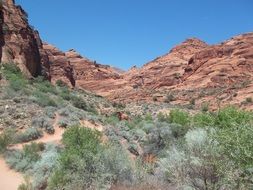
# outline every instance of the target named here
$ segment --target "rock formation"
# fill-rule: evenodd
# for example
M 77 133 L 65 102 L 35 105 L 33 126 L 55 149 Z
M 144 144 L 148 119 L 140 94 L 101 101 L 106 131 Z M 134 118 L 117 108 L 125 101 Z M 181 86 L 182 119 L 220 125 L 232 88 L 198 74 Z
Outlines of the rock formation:
M 39 38 L 38 33 L 33 30 L 31 26 L 29 26 L 28 21 L 28 16 L 26 12 L 20 6 L 16 6 L 14 0 L 6 0 L 2 1 L 0 11 L 1 26 L 0 35 L 1 33 L 0 40 L 0 59 L 2 63 L 7 63 L 12 62 L 16 63 L 27 76 L 37 76 L 41 73 L 43 68 L 48 69 L 46 58 L 45 59 L 42 66 L 41 60 L 38 42 L 39 42 Z M 47 73 L 47 71 L 44 72 Z
M 140 68 L 132 67 L 129 71 L 125 72 L 107 65 L 99 64 L 82 56 L 73 49 L 63 52 L 48 43 L 42 42 L 37 31 L 33 30 L 31 26 L 29 26 L 26 13 L 20 6 L 16 6 L 14 0 L 6 0 L 2 2 L 0 9 L 0 59 L 2 63 L 15 62 L 27 76 L 37 76 L 41 74 L 45 76 L 55 84 L 57 80 L 61 80 L 71 87 L 76 87 L 85 89 L 106 97 L 114 101 L 124 102 L 137 101 L 163 101 L 175 104 L 196 106 L 200 107 L 203 102 L 208 102 L 211 106 L 216 107 L 230 103 L 253 108 L 252 100 L 253 84 L 253 33 L 242 34 L 220 44 L 214 45 L 209 45 L 199 39 L 193 38 L 187 40 L 173 48 L 166 54 L 153 60 Z

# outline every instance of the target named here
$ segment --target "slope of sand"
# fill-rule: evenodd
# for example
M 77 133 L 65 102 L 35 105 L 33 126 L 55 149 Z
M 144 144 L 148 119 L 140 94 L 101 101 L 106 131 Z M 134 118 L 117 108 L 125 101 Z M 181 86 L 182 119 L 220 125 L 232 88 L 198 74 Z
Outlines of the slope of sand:
M 22 183 L 23 179 L 22 175 L 21 174 L 16 172 L 13 170 L 9 169 L 8 165 L 6 163 L 3 158 L 0 158 L 0 189 L 3 190 L 17 190 L 19 185 Z

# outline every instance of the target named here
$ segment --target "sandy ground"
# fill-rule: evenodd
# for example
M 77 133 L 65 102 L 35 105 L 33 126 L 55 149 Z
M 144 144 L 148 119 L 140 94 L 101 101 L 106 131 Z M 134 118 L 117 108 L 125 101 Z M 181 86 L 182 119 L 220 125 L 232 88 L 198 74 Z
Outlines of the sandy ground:
M 18 173 L 13 170 L 9 169 L 8 165 L 5 162 L 3 158 L 0 158 L 0 189 L 3 190 L 17 190 L 19 185 L 21 184 L 23 180 L 23 176 L 19 173 Z
M 23 177 L 21 173 L 16 172 L 13 170 L 9 169 L 8 165 L 6 163 L 3 158 L 0 158 L 0 190 L 17 190 L 18 186 L 23 182 Z M 59 143 L 61 139 L 64 132 L 64 129 L 59 128 L 57 125 L 59 118 L 59 117 L 57 114 L 55 120 L 54 124 L 55 132 L 53 135 L 50 135 L 45 133 L 43 137 L 32 142 L 36 142 L 39 143 L 39 142 L 48 143 L 50 142 Z M 31 142 L 27 142 L 29 143 L 24 143 L 18 144 L 10 147 L 8 148 L 15 149 L 22 149 L 23 145 L 31 143 Z
M 4 159 L 0 157 L 0 190 L 17 190 L 18 186 L 23 182 L 23 177 L 21 173 L 16 172 L 13 170 L 9 169 L 8 165 L 5 163 Z M 45 143 L 60 143 L 62 136 L 64 132 L 64 129 L 60 128 L 59 128 L 57 124 L 60 117 L 57 113 L 55 118 L 54 125 L 53 125 L 55 129 L 55 133 L 51 135 L 50 134 L 44 133 L 43 137 L 32 142 L 40 143 L 40 142 Z M 86 127 L 100 131 L 103 131 L 103 126 L 99 124 L 90 122 L 90 121 L 83 120 L 80 122 L 82 126 Z M 28 143 L 22 143 L 10 146 L 9 148 L 14 149 L 22 149 L 25 144 L 30 144 L 31 142 L 26 142 Z

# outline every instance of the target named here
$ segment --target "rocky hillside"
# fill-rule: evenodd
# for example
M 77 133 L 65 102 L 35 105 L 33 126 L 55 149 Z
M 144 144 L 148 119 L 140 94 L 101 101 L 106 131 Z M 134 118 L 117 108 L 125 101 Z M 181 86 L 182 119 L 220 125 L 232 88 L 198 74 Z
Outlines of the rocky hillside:
M 50 72 L 51 80 L 54 84 L 58 79 L 66 83 L 70 86 L 74 87 L 76 86 L 88 90 L 98 93 L 108 93 L 111 89 L 112 83 L 115 90 L 117 82 L 122 80 L 121 71 L 114 68 L 110 66 L 96 63 L 96 61 L 92 61 L 87 58 L 83 57 L 77 52 L 73 49 L 66 52 L 63 52 L 58 49 L 50 44 L 44 43 L 43 48 L 46 52 L 49 58 L 50 63 Z
M 38 32 L 33 29 L 28 23 L 27 14 L 20 6 L 15 5 L 14 0 L 7 0 L 2 3 L 0 13 L 1 21 L 0 34 L 0 58 L 2 63 L 12 62 L 16 63 L 27 76 L 45 75 L 53 84 L 60 80 L 72 87 L 76 87 L 85 89 L 106 97 L 114 101 L 122 102 L 139 101 L 153 101 L 184 105 L 192 107 L 200 107 L 206 102 L 215 109 L 224 104 L 232 103 L 243 107 L 252 108 L 252 92 L 253 48 L 253 33 L 243 34 L 232 38 L 220 44 L 214 45 L 209 45 L 199 39 L 193 38 L 187 40 L 173 48 L 166 54 L 146 64 L 141 68 L 133 67 L 129 71 L 125 72 L 107 65 L 99 64 L 82 56 L 73 49 L 63 52 L 55 47 L 41 40 Z

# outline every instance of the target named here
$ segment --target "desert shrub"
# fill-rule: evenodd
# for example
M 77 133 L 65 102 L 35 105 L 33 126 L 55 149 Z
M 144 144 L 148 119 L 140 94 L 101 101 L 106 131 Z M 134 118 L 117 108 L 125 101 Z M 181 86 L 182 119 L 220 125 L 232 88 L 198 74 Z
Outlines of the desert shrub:
M 57 169 L 54 171 L 53 175 L 50 179 L 48 189 L 62 188 L 67 189 L 109 189 L 111 186 L 111 184 L 117 181 L 130 180 L 133 178 L 132 174 L 132 170 L 131 163 L 128 159 L 127 155 L 119 145 L 114 144 L 110 144 L 102 145 L 100 141 L 101 135 L 97 132 L 87 128 L 83 128 L 76 126 L 74 126 L 68 129 L 67 129 L 63 136 L 63 143 L 65 147 L 63 151 L 60 155 Z
M 220 176 L 218 172 L 219 164 L 217 163 L 222 157 L 219 153 L 216 143 L 211 140 L 208 136 L 207 130 L 199 129 L 189 131 L 186 135 L 185 138 L 186 143 L 184 147 L 180 149 L 175 147 L 173 147 L 168 151 L 167 156 L 159 161 L 160 167 L 165 173 L 165 175 L 168 179 L 170 181 L 177 184 L 178 188 L 209 189 L 220 189 Z
M 59 79 L 60 80 L 57 80 L 55 84 L 60 87 L 67 87 L 67 84 L 63 81 Z
M 252 123 L 253 119 L 253 115 L 252 113 L 247 111 L 241 110 L 235 107 L 227 107 L 218 111 L 215 116 L 214 125 L 215 126 L 222 128 L 228 128 L 234 126 L 239 126 L 247 124 Z
M 11 78 L 12 75 L 20 75 L 22 74 L 20 68 L 14 63 L 9 63 L 7 64 L 2 64 L 3 68 L 3 72 L 5 76 L 7 79 L 7 80 Z
M 96 114 L 97 114 L 97 111 L 95 107 L 94 108 L 94 104 L 87 104 L 87 102 L 81 97 L 77 95 L 72 94 L 70 97 L 71 98 L 70 101 L 71 101 L 73 106 L 79 109 L 90 112 Z
M 71 101 L 74 107 L 75 106 L 77 108 L 87 111 L 88 107 L 86 101 L 85 103 L 84 99 L 78 96 L 72 96 Z
M 154 123 L 151 123 L 149 122 L 144 121 L 140 123 L 141 128 L 146 134 L 147 132 L 147 134 L 151 132 L 151 130 L 155 127 Z
M 169 121 L 172 123 L 181 124 L 179 125 L 185 126 L 189 124 L 190 122 L 190 118 L 189 114 L 185 111 L 177 109 L 173 110 L 171 110 L 169 116 Z
M 54 168 L 55 168 L 56 162 L 58 158 L 59 152 L 59 150 L 55 145 L 51 144 L 47 144 L 45 148 L 41 155 L 41 159 L 35 163 L 31 172 L 31 173 L 33 176 L 33 184 L 32 182 L 33 189 L 44 189 L 47 187 L 48 181 L 49 178 L 52 173 Z
M 84 111 L 74 107 L 71 105 L 69 105 L 59 110 L 58 112 L 60 116 L 65 117 L 62 120 L 69 126 L 75 125 L 79 124 L 79 120 L 83 119 L 87 117 L 87 113 Z
M 27 83 L 28 82 L 24 79 L 21 79 L 17 77 L 15 78 L 14 78 L 10 81 L 9 82 L 9 87 L 15 91 L 19 91 L 24 89 L 26 87 Z
M 49 118 L 53 119 L 55 116 L 55 112 L 56 114 L 57 109 L 58 108 L 54 107 L 48 106 L 50 107 L 45 107 L 44 114 L 45 112 L 45 116 L 46 114 Z
M 40 128 L 45 130 L 47 133 L 52 134 L 56 131 L 55 130 L 52 124 L 50 119 L 48 117 L 44 116 L 39 116 L 41 117 L 37 117 L 32 120 L 32 126 L 36 128 Z
M 65 100 L 70 101 L 74 96 L 67 87 L 61 87 L 60 90 L 59 95 Z
M 9 82 L 9 88 L 15 91 L 19 91 L 25 88 L 28 83 L 28 82 L 23 75 L 21 71 L 16 64 L 12 63 L 8 63 L 10 64 L 3 64 L 3 71 L 4 75 Z
M 91 130 L 87 128 L 82 128 L 78 126 L 73 126 L 65 131 L 62 141 L 65 147 L 64 151 L 60 154 L 59 163 L 59 167 L 55 171 L 53 175 L 50 180 L 49 189 L 62 188 L 72 189 L 75 188 L 87 189 L 93 186 L 92 182 L 97 178 L 96 168 L 97 160 L 97 155 L 101 149 L 100 140 L 100 133 Z
M 169 122 L 169 116 L 168 115 L 161 112 L 159 112 L 157 116 L 158 121 L 161 122 Z
M 193 116 L 193 122 L 194 126 L 200 127 L 213 126 L 214 126 L 215 120 L 215 115 L 213 113 L 207 112 L 201 112 L 203 113 L 198 113 Z
M 43 107 L 49 106 L 54 107 L 58 106 L 57 105 L 56 101 L 48 95 L 39 91 L 35 91 L 33 95 L 34 95 L 35 99 L 34 98 L 34 102 Z
M 146 134 L 144 130 L 140 128 L 137 128 L 132 131 L 134 136 L 134 139 L 140 142 L 143 142 L 145 140 Z
M 141 126 L 142 125 L 141 122 L 146 121 L 144 122 L 148 123 L 152 122 L 152 116 L 149 114 L 148 114 L 143 118 L 139 117 L 141 116 L 132 117 L 132 119 L 128 121 L 125 121 L 126 125 L 129 129 L 137 128 Z
M 40 159 L 40 155 L 39 153 L 41 150 L 42 152 L 44 148 L 43 144 L 32 143 L 28 145 L 24 145 L 23 150 L 19 150 L 8 152 L 6 156 L 7 157 L 6 161 L 9 166 L 17 171 L 24 172 L 26 172 L 32 169 L 35 163 Z
M 99 156 L 99 162 L 98 173 L 100 173 L 102 177 L 98 180 L 97 185 L 98 189 L 107 189 L 114 183 L 120 182 L 121 183 L 125 183 L 130 182 L 134 180 L 134 172 L 131 161 L 130 161 L 127 153 L 126 152 L 120 145 L 108 143 L 106 146 L 103 150 Z
M 0 153 L 1 153 L 5 152 L 9 144 L 13 143 L 14 138 L 15 134 L 15 131 L 11 129 L 7 129 L 3 131 L 4 132 L 0 134 Z
M 41 76 L 40 76 L 36 78 L 35 78 L 33 82 L 34 87 L 35 85 L 36 90 L 37 90 L 43 93 L 48 93 L 57 94 L 57 90 L 56 89 L 48 80 Z
M 165 125 L 167 126 L 159 127 L 154 127 L 150 128 L 147 134 L 143 143 L 142 142 L 143 146 L 144 154 L 152 154 L 156 155 L 157 154 L 167 146 L 169 146 L 173 138 L 171 129 L 169 125 Z
M 172 123 L 171 125 L 170 123 L 170 127 L 172 134 L 172 136 L 177 139 L 184 137 L 187 132 L 189 129 L 187 126 L 179 125 L 181 124 Z
M 110 116 L 104 118 L 104 123 L 107 124 L 115 125 L 119 122 L 120 122 L 117 116 L 115 115 L 117 114 L 114 114 Z M 130 126 L 129 128 L 131 128 Z
M 246 125 L 242 125 L 238 127 L 236 125 L 235 127 L 223 128 L 216 131 L 215 138 L 219 143 L 221 147 L 221 150 L 224 156 L 234 164 L 231 168 L 225 168 L 222 170 L 225 175 L 231 174 L 228 178 L 230 184 L 236 183 L 233 186 L 237 187 L 237 189 L 249 189 L 253 187 L 253 174 L 252 170 L 253 166 L 253 145 L 252 141 L 253 131 L 253 126 L 248 124 Z
M 119 109 L 123 109 L 127 106 L 123 103 L 121 102 L 114 102 L 113 101 L 112 106 Z
M 39 138 L 43 136 L 43 135 L 42 131 L 36 128 L 32 127 L 27 129 L 24 132 L 20 133 L 17 134 L 16 138 L 15 142 L 16 140 L 16 143 L 24 142 L 28 142 Z
M 152 122 L 153 120 L 152 115 L 149 113 L 146 114 L 144 119 L 147 121 L 148 121 Z

